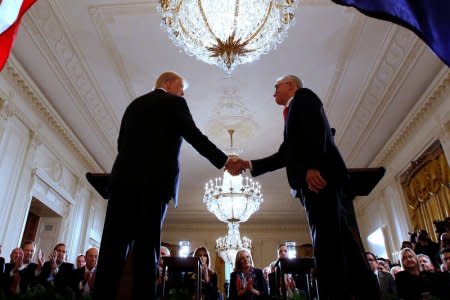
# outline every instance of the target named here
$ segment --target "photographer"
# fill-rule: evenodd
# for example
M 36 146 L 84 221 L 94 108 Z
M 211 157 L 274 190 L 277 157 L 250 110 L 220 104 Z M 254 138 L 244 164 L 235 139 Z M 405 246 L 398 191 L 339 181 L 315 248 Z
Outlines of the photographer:
M 431 240 L 427 231 L 423 229 L 421 229 L 417 232 L 416 239 L 416 244 L 414 249 L 416 254 L 424 254 L 433 259 L 433 264 L 437 267 L 439 266 L 439 262 L 435 260 L 437 256 L 440 248 L 439 245 Z

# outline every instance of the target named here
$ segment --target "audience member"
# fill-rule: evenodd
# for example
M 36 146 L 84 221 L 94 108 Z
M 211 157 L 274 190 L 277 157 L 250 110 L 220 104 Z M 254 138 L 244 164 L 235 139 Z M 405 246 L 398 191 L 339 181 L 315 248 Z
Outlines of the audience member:
M 441 249 L 445 248 L 450 247 L 450 232 L 445 232 L 441 234 L 439 239 L 440 245 L 440 249 Z
M 27 288 L 29 288 L 37 284 L 39 275 L 41 271 L 43 266 L 44 260 L 42 252 L 40 253 L 40 257 L 38 257 L 38 264 L 31 261 L 34 255 L 35 249 L 35 245 L 34 241 L 27 240 L 22 243 L 23 259 L 23 265 L 19 269 L 21 292 L 25 292 Z
M 378 258 L 377 261 L 378 264 L 377 265 L 378 270 L 385 272 L 390 272 L 390 266 L 388 262 L 383 258 Z
M 72 276 L 72 287 L 76 295 L 80 297 L 92 296 L 95 286 L 95 281 L 96 269 L 98 258 L 99 252 L 97 248 L 89 248 L 84 255 L 85 259 L 85 265 L 73 271 Z
M 20 278 L 19 269 L 23 264 L 23 250 L 20 248 L 16 248 L 11 251 L 10 256 L 10 262 L 5 264 L 4 286 L 5 294 L 9 296 L 20 294 L 21 290 L 20 289 Z
M 193 257 L 199 257 L 201 264 L 201 270 L 202 292 L 202 300 L 217 300 L 219 296 L 218 287 L 218 280 L 216 272 L 211 268 L 210 254 L 207 248 L 202 246 L 196 249 L 193 254 Z
M 401 250 L 405 248 L 415 249 L 414 248 L 414 246 L 415 242 L 414 244 L 410 241 L 403 241 L 401 245 L 400 251 Z
M 86 263 L 85 255 L 81 254 L 76 257 L 76 261 L 75 268 L 78 269 L 84 267 Z
M 400 260 L 402 271 L 397 273 L 395 279 L 399 298 L 408 300 L 421 299 L 424 297 L 436 296 L 436 294 L 433 290 L 432 278 L 427 275 L 420 272 L 419 263 L 416 253 L 410 248 L 403 248 L 400 253 Z
M 288 251 L 287 247 L 285 243 L 282 243 L 278 246 L 277 251 L 277 260 L 271 262 L 269 266 L 271 268 L 271 272 L 275 272 L 276 265 L 279 259 L 282 258 L 288 258 Z
M 163 277 L 164 272 L 163 271 L 163 258 L 171 256 L 171 253 L 168 247 L 160 245 L 160 255 L 158 263 L 158 275 L 156 291 L 156 299 L 161 299 L 163 294 L 162 292 L 163 286 L 163 281 L 168 279 Z
M 390 272 L 394 279 L 395 279 L 397 273 L 401 271 L 402 270 L 400 265 L 395 265 L 391 267 Z
M 397 290 L 396 286 L 395 281 L 391 273 L 379 269 L 380 261 L 372 252 L 365 252 L 368 263 L 371 270 L 377 278 L 381 293 L 381 299 L 395 299 L 397 296 Z
M 45 287 L 53 286 L 60 291 L 64 289 L 65 287 L 70 286 L 72 272 L 74 269 L 74 265 L 71 263 L 65 262 L 66 250 L 66 246 L 62 243 L 58 243 L 54 248 L 54 250 L 50 256 L 49 254 L 49 260 L 44 263 L 40 277 L 40 281 Z
M 434 273 L 436 269 L 431 260 L 427 255 L 423 254 L 417 254 L 417 256 L 419 263 L 420 272 L 432 272 Z
M 229 300 L 249 300 L 266 299 L 268 294 L 267 286 L 261 269 L 255 268 L 253 265 L 253 261 L 251 255 L 248 250 L 242 249 L 237 252 L 235 262 L 235 267 L 234 272 L 231 273 L 230 278 L 230 285 Z
M 439 251 L 439 244 L 436 243 L 431 240 L 427 231 L 423 229 L 419 230 L 416 236 L 416 244 L 414 250 L 415 254 L 424 254 L 433 259 L 433 263 L 436 267 L 440 264 L 436 261 Z
M 2 257 L 0 256 L 0 277 L 2 273 L 3 275 L 5 265 L 5 261 L 4 257 Z M 2 250 L 2 246 L 0 243 L 0 254 L 1 256 Z M 0 280 L 0 285 L 1 283 L 1 282 Z M 1 280 L 1 277 L 0 279 Z
M 440 251 L 440 257 L 443 263 L 445 271 L 438 273 L 437 274 L 437 275 L 439 279 L 439 295 L 440 299 L 450 299 L 450 247 L 445 247 L 447 248 L 442 248 Z

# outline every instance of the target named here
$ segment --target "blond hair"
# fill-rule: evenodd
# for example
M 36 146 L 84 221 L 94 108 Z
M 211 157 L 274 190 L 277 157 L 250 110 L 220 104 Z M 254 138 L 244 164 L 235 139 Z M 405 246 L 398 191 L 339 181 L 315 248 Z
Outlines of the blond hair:
M 170 71 L 169 71 L 161 74 L 156 81 L 155 86 L 155 88 L 165 88 L 163 87 L 167 84 L 166 83 L 179 79 L 183 81 L 183 78 L 178 74 L 174 72 Z

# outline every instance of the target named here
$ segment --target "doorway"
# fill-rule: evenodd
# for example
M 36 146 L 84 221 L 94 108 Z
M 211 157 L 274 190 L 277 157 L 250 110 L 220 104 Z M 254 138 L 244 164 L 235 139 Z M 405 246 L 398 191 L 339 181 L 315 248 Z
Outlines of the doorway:
M 46 258 L 50 254 L 53 248 L 58 242 L 60 225 L 62 221 L 62 217 L 55 212 L 38 199 L 34 197 L 32 197 L 29 211 L 27 217 L 21 243 L 26 240 L 30 240 L 35 241 L 36 247 L 35 254 L 42 250 Z

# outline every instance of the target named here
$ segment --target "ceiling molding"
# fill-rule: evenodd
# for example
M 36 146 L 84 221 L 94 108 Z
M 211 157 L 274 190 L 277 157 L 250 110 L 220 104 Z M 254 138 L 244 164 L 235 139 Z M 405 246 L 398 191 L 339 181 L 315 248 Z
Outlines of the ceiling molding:
M 102 171 L 101 170 L 100 166 L 96 163 L 82 144 L 63 120 L 48 102 L 43 94 L 39 90 L 23 69 L 17 60 L 11 55 L 5 69 L 7 75 L 15 82 L 27 101 L 30 101 L 31 106 L 36 113 L 38 113 L 50 128 L 54 129 L 57 134 L 79 160 L 84 164 L 86 169 L 98 172 Z M 31 126 L 30 129 L 34 127 L 34 126 L 30 124 L 24 116 L 21 116 L 22 121 Z
M 427 119 L 432 117 L 433 110 L 441 102 L 448 101 L 447 97 L 450 89 L 450 72 L 448 67 L 444 66 L 436 77 L 433 83 L 431 83 L 429 88 L 418 102 L 417 106 L 415 107 L 404 121 L 399 127 L 397 133 L 393 135 L 384 148 L 380 152 L 371 165 L 390 165 L 396 154 L 399 151 L 410 141 L 412 137 Z M 448 125 L 450 122 L 443 123 Z
M 309 229 L 308 224 L 253 224 L 241 223 L 240 229 L 241 233 L 249 231 L 253 233 L 263 233 L 281 231 L 279 232 L 300 231 L 308 231 Z M 213 231 L 218 232 L 223 231 L 225 234 L 227 231 L 227 224 L 218 222 L 217 224 L 213 223 L 214 224 L 208 223 L 206 227 L 204 223 L 190 223 L 168 224 L 163 225 L 163 231 L 166 232 L 174 231 L 177 232 L 208 232 Z
M 418 61 L 423 57 L 422 55 L 426 48 L 426 45 L 420 40 L 416 38 L 415 45 L 410 49 L 406 58 L 400 66 L 398 66 L 398 70 L 396 74 L 393 78 L 382 99 L 378 99 L 379 103 L 376 108 L 376 111 L 372 111 L 372 117 L 367 119 L 367 122 L 364 128 L 364 135 L 361 135 L 357 142 L 355 144 L 349 157 L 354 158 L 356 154 L 363 150 L 367 144 L 367 140 L 371 138 L 374 131 L 380 123 L 379 122 L 390 107 L 390 105 L 402 86 L 404 82 L 409 76 L 411 71 Z M 348 160 L 352 164 L 352 159 Z
M 367 20 L 367 18 L 365 18 L 360 14 L 355 14 L 355 11 L 346 10 L 345 13 L 353 18 L 349 26 L 348 32 L 346 40 L 342 41 L 343 44 L 348 45 L 348 47 L 342 49 L 337 61 L 335 71 L 331 80 L 331 83 L 328 89 L 324 98 L 325 106 L 326 111 L 333 111 L 339 104 L 336 100 L 336 92 L 341 85 L 344 79 L 344 75 L 347 69 L 348 64 L 356 49 L 357 42 L 360 37 L 362 31 Z
M 349 115 L 354 117 L 348 122 L 342 138 L 338 143 L 346 145 L 353 151 L 348 157 L 353 157 L 357 140 L 360 139 L 364 131 L 373 119 L 374 112 L 379 112 L 380 107 L 384 107 L 389 99 L 385 96 L 390 88 L 396 81 L 395 79 L 401 67 L 405 64 L 416 41 L 417 37 L 410 31 L 403 30 L 395 26 L 393 32 L 392 37 L 387 43 L 387 48 L 383 54 L 379 61 L 379 65 L 375 67 L 375 71 L 367 78 L 366 84 L 361 94 L 356 97 L 361 100 L 357 105 L 353 111 L 349 111 Z
M 103 145 L 109 156 L 113 159 L 116 154 L 114 151 L 116 142 L 115 139 L 118 129 L 119 120 L 115 119 L 113 114 L 105 99 L 97 82 L 86 64 L 82 55 L 73 42 L 74 40 L 59 10 L 55 1 L 41 0 L 35 4 L 24 19 L 24 25 L 30 36 L 39 48 L 41 53 L 73 99 L 79 110 L 84 116 L 86 122 L 90 122 L 90 127 L 94 129 L 97 137 Z

